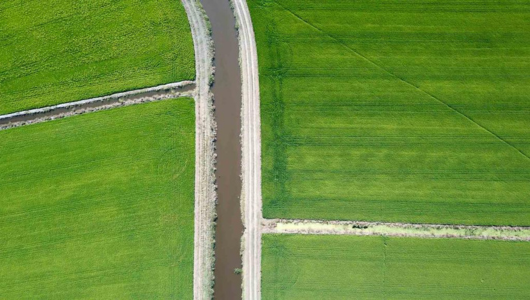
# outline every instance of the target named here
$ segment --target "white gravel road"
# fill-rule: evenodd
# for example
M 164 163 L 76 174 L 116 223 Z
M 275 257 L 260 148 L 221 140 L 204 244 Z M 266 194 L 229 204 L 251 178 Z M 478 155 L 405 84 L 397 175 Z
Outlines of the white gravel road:
M 262 209 L 261 186 L 261 151 L 260 118 L 259 86 L 257 52 L 253 28 L 246 0 L 233 0 L 232 3 L 238 26 L 240 55 L 240 62 L 242 81 L 242 186 L 242 205 L 243 223 L 245 228 L 242 241 L 243 267 L 243 299 L 250 300 L 256 300 L 261 298 L 260 288 L 261 276 L 261 231 Z
M 213 48 L 206 15 L 203 11 L 200 3 L 195 0 L 181 0 L 189 18 L 194 45 L 196 69 L 196 89 L 194 95 L 196 106 L 196 163 L 195 186 L 195 221 L 194 250 L 194 300 L 211 299 L 213 294 L 214 240 L 215 230 L 214 226 L 216 194 L 215 187 L 215 158 L 214 153 L 215 123 L 213 115 L 213 108 L 212 95 L 210 91 L 210 79 L 213 74 Z

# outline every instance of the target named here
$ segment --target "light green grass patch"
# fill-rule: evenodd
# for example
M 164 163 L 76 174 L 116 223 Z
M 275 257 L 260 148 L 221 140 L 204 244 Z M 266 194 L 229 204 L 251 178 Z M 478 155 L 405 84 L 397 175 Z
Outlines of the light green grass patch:
M 194 230 L 194 173 L 195 125 L 194 102 L 190 99 L 176 99 L 109 110 L 1 131 L 0 136 L 0 298 L 7 299 L 192 299 Z
M 141 1 L 133 0 L 113 1 L 109 0 L 53 1 L 48 0 L 34 1 L 6 0 L 0 2 L 0 114 L 8 113 L 105 95 L 118 92 L 180 81 L 194 79 L 194 53 L 191 33 L 186 13 L 180 1 L 168 0 L 151 0 Z
M 489 241 L 454 239 L 428 239 L 348 236 L 263 235 L 262 279 L 262 300 L 285 300 L 320 299 L 334 300 L 343 299 L 422 299 L 444 300 L 461 299 L 527 299 L 530 292 L 530 242 Z
M 249 4 L 256 36 L 259 60 L 262 128 L 263 214 L 268 218 L 348 220 L 481 225 L 530 225 L 530 46 L 530 3 L 526 1 L 436 1 L 424 0 L 407 3 L 395 0 L 382 1 L 320 0 L 249 0 Z

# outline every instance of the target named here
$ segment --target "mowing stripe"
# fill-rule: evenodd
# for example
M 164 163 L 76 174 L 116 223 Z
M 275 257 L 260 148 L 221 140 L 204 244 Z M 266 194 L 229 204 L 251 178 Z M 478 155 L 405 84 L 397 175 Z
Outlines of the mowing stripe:
M 262 222 L 262 233 L 267 234 L 299 234 L 322 235 L 356 235 L 363 236 L 367 235 L 384 236 L 399 236 L 423 238 L 449 238 L 472 239 L 501 240 L 526 241 L 530 241 L 530 227 L 490 226 L 474 226 L 456 225 L 393 223 L 353 221 L 337 221 L 303 220 L 265 219 Z
M 480 124 L 469 116 L 462 112 L 458 110 L 438 97 L 422 89 L 418 86 L 398 76 L 384 67 L 376 63 L 355 49 L 346 44 L 333 36 L 324 31 L 318 27 L 307 21 L 297 14 L 281 4 L 281 3 L 276 1 L 274 2 L 284 9 L 292 15 L 304 23 L 334 40 L 341 45 L 362 59 L 367 62 L 409 86 L 424 94 L 430 98 L 434 100 L 458 114 L 474 124 L 511 148 L 516 151 L 521 155 L 530 160 L 530 157 L 521 150 L 511 143 L 501 137 L 500 136 L 484 126 Z

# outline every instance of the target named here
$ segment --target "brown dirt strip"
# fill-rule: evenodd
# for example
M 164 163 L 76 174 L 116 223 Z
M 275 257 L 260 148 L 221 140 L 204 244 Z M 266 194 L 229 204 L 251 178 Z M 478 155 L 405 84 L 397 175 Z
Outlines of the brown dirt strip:
M 110 109 L 118 107 L 181 97 L 191 97 L 195 86 L 194 81 L 184 81 L 136 90 L 113 94 L 112 95 L 65 103 L 52 106 L 29 110 L 4 115 L 0 115 L 0 130 L 53 120 L 70 116 L 88 113 L 96 111 Z

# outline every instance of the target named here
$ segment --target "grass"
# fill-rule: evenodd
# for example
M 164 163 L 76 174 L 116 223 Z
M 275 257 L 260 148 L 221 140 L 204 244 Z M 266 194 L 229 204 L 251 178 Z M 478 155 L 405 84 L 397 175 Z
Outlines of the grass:
M 191 33 L 186 13 L 180 1 L 168 0 L 151 0 L 141 1 L 129 0 L 115 1 L 109 0 L 53 1 L 49 0 L 37 1 L 4 0 L 0 2 L 0 114 L 41 107 L 167 83 L 194 79 L 194 53 Z
M 430 299 L 435 300 L 448 299 L 527 299 L 530 292 L 529 278 L 530 274 L 530 243 L 526 242 L 487 241 L 481 240 L 395 238 L 382 237 L 282 235 L 263 235 L 262 278 L 262 299 L 267 300 L 327 299 L 331 300 L 346 299 Z
M 526 1 L 438 1 L 424 0 L 407 3 L 395 0 L 376 1 L 324 0 L 249 0 L 249 4 L 257 39 L 260 79 L 262 129 L 263 215 L 267 218 L 329 219 L 429 223 L 493 225 L 530 225 L 530 46 L 530 3 Z
M 194 230 L 194 171 L 195 127 L 194 102 L 190 99 L 177 99 L 125 107 L 0 131 L 0 252 L 0 298 L 7 299 L 192 299 Z

